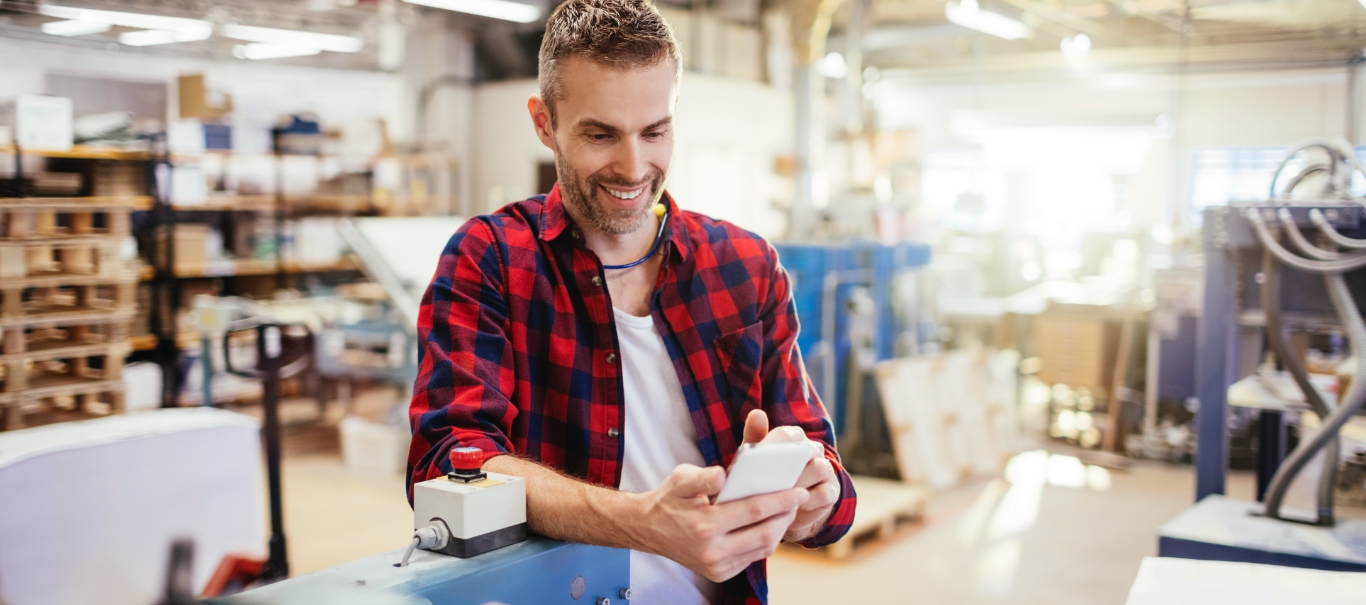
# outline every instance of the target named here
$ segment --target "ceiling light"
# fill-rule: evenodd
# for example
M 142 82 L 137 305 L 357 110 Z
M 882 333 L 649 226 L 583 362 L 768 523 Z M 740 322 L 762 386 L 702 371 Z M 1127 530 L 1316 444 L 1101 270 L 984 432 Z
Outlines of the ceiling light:
M 815 68 L 817 73 L 828 78 L 835 79 L 841 79 L 847 76 L 848 72 L 848 65 L 842 54 L 838 52 L 831 52 L 815 63 Z
M 111 28 L 111 24 L 94 21 L 90 21 L 78 19 L 56 21 L 42 24 L 41 29 L 43 33 L 61 36 L 78 36 L 106 32 Z
M 1021 22 L 996 13 L 979 9 L 976 0 L 962 0 L 961 3 L 946 3 L 945 13 L 948 20 L 954 24 L 1008 40 L 1015 40 L 1028 37 L 1031 31 L 1029 26 Z
M 243 59 L 260 60 L 317 55 L 322 51 L 315 47 L 307 47 L 283 44 L 263 43 L 254 43 L 245 45 L 236 45 L 233 50 L 234 57 Z
M 65 7 L 47 4 L 39 6 L 39 13 L 53 17 L 144 29 L 173 30 L 191 30 L 198 31 L 207 29 L 211 31 L 213 25 L 203 20 L 136 13 Z
M 221 27 L 222 35 L 235 39 L 265 44 L 274 47 L 309 48 L 334 52 L 353 53 L 360 51 L 365 43 L 358 37 L 340 35 L 231 24 L 226 24 Z M 301 55 L 281 55 L 285 56 L 303 56 Z M 251 47 L 257 45 L 245 45 Z
M 146 30 L 127 32 L 120 34 L 119 41 L 122 45 L 133 46 L 147 46 L 183 42 L 201 41 L 209 38 L 212 32 L 211 28 L 200 30 L 184 30 L 180 31 L 168 30 Z
M 1072 37 L 1065 38 L 1061 41 L 1060 48 L 1063 55 L 1069 58 L 1080 58 L 1090 53 L 1091 47 L 1091 41 L 1088 35 L 1082 33 Z
M 540 9 L 534 6 L 506 0 L 403 0 L 410 3 L 436 8 L 522 23 L 527 23 L 537 20 L 540 16 Z

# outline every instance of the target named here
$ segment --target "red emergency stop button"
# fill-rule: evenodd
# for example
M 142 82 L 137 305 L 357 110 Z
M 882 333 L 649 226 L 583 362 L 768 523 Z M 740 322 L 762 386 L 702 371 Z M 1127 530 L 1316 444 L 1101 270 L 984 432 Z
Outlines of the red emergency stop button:
M 450 450 L 449 458 L 453 469 L 459 471 L 478 471 L 482 465 L 484 457 L 482 452 L 479 448 L 471 447 L 457 447 Z

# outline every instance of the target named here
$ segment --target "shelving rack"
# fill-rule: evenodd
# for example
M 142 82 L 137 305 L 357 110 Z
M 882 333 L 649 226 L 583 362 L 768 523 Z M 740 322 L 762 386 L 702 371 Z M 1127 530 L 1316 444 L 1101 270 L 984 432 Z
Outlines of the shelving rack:
M 182 388 L 181 351 L 200 347 L 199 334 L 179 332 L 177 318 L 184 306 L 183 290 L 186 285 L 207 280 L 223 280 L 221 291 L 228 294 L 251 292 L 262 294 L 289 287 L 300 277 L 310 275 L 359 273 L 359 266 L 351 257 L 344 257 L 336 264 L 312 265 L 285 260 L 277 241 L 274 259 L 241 259 L 214 262 L 199 266 L 178 265 L 175 258 L 176 226 L 216 222 L 231 229 L 233 213 L 269 213 L 273 216 L 276 238 L 281 236 L 286 218 L 321 214 L 360 215 L 375 213 L 377 209 L 370 196 L 348 195 L 314 195 L 302 197 L 285 196 L 282 185 L 277 183 L 276 193 L 264 195 L 210 195 L 205 202 L 190 204 L 175 204 L 168 186 L 158 187 L 146 223 L 141 230 L 140 245 L 150 253 L 152 274 L 145 279 L 152 287 L 154 338 L 139 338 L 132 344 L 136 354 L 156 361 L 164 370 L 162 407 L 179 407 Z M 153 163 L 167 170 L 180 159 L 161 152 Z M 229 240 L 230 231 L 224 228 L 224 239 Z M 275 155 L 276 162 L 289 156 Z
M 151 198 L 125 189 L 110 196 L 108 188 L 123 189 L 137 181 L 114 184 L 101 180 L 102 162 L 149 162 L 148 154 L 77 147 L 67 151 L 39 151 L 0 146 L 0 154 L 13 157 L 14 175 L 7 190 L 0 195 L 0 373 L 0 405 L 5 430 L 23 427 L 26 415 L 50 407 L 66 407 L 84 413 L 116 413 L 124 408 L 123 363 L 130 350 L 130 321 L 134 318 L 138 273 L 119 259 L 119 248 L 131 231 L 131 213 L 149 206 Z M 61 163 L 62 172 L 81 172 L 84 176 L 77 196 L 39 197 L 26 190 L 25 157 Z M 136 166 L 120 169 L 124 175 L 140 174 Z

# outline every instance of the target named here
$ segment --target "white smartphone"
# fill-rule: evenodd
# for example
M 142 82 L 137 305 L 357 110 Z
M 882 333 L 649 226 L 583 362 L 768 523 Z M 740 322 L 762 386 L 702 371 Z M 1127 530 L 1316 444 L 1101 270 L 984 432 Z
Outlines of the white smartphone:
M 726 482 L 713 502 L 718 504 L 793 488 L 807 464 L 814 456 L 814 449 L 805 442 L 781 442 L 775 443 L 744 444 L 739 449 L 728 471 Z

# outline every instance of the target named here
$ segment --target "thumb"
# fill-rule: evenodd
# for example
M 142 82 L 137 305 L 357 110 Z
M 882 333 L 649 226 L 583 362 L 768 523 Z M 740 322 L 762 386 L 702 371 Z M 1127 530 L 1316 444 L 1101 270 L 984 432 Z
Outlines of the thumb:
M 667 489 L 668 493 L 674 496 L 684 498 L 691 498 L 699 496 L 712 496 L 719 492 L 725 481 L 725 471 L 719 467 L 709 467 L 703 468 L 688 464 L 679 464 L 673 471 L 668 482 L 672 484 Z
M 769 431 L 769 424 L 767 416 L 763 410 L 757 409 L 750 412 L 746 419 L 743 434 L 743 443 L 759 443 L 766 437 Z

